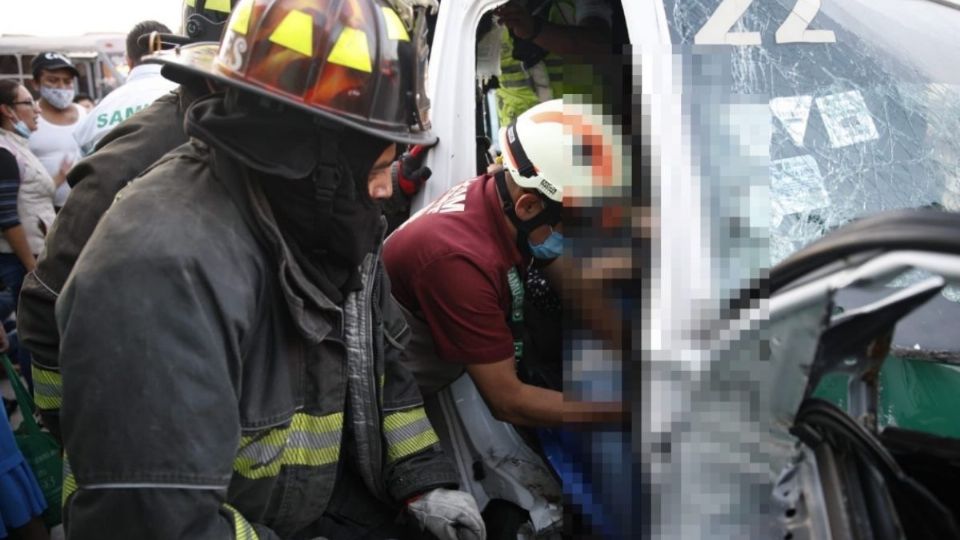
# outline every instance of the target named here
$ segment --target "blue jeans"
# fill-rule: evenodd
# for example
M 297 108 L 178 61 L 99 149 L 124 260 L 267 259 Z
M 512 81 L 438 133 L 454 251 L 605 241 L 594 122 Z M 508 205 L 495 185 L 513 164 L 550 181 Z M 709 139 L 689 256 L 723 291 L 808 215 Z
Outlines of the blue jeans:
M 18 257 L 14 254 L 0 253 L 0 281 L 6 288 L 0 292 L 0 324 L 3 324 L 7 332 L 10 346 L 8 353 L 12 361 L 20 365 L 20 371 L 27 383 L 29 391 L 33 392 L 30 356 L 26 350 L 19 346 L 16 330 L 15 321 L 6 321 L 16 309 L 20 291 L 26 272 L 25 268 Z
M 26 269 L 15 254 L 4 253 L 0 253 L 0 281 L 5 287 L 4 291 L 0 291 L 0 321 L 6 320 L 15 310 L 17 305 L 20 291 L 26 273 Z

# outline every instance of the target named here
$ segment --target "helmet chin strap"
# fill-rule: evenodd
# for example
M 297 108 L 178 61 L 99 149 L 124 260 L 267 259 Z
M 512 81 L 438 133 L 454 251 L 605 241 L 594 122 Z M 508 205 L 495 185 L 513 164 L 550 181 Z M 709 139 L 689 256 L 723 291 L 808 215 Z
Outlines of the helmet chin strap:
M 543 225 L 555 226 L 561 219 L 561 205 L 539 194 L 540 199 L 544 202 L 545 208 L 537 216 L 525 221 L 520 219 L 516 214 L 514 202 L 510 196 L 506 181 L 505 171 L 500 170 L 495 176 L 497 191 L 501 201 L 503 212 L 514 226 L 517 231 L 516 245 L 525 256 L 533 256 L 529 244 L 529 233 Z

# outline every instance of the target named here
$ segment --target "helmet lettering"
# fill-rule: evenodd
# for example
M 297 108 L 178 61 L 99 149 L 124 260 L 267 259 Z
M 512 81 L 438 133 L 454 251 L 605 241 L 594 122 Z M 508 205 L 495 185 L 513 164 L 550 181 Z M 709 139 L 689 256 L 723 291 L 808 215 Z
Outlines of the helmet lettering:
M 232 47 L 230 60 L 228 67 L 233 70 L 238 71 L 240 70 L 243 64 L 243 56 L 247 50 L 247 42 L 245 38 L 241 37 L 237 37 Z
M 547 180 L 541 179 L 539 188 L 542 191 L 550 195 L 553 195 L 557 193 L 557 188 L 549 182 Z

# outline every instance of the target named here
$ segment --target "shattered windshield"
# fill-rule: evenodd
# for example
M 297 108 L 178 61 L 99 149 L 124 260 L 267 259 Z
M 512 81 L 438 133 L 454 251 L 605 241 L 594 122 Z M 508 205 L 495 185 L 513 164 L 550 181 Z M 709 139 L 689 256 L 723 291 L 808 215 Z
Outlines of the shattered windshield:
M 662 0 L 673 44 L 668 74 L 672 95 L 652 97 L 680 110 L 682 146 L 668 148 L 678 185 L 660 186 L 664 216 L 695 232 L 679 250 L 698 250 L 688 267 L 672 266 L 694 276 L 689 298 L 697 317 L 694 351 L 712 362 L 706 367 L 685 365 L 651 382 L 655 412 L 675 394 L 685 399 L 669 411 L 679 419 L 671 425 L 669 458 L 657 463 L 680 463 L 655 477 L 655 485 L 671 486 L 656 493 L 666 508 L 696 508 L 694 512 L 664 512 L 661 519 L 683 533 L 675 536 L 775 537 L 762 529 L 760 515 L 771 508 L 757 494 L 769 488 L 770 476 L 793 456 L 793 438 L 774 439 L 772 396 L 795 397 L 803 385 L 783 391 L 778 383 L 786 376 L 770 364 L 770 328 L 759 322 L 755 334 L 741 330 L 772 265 L 853 219 L 889 210 L 924 207 L 960 211 L 960 91 L 946 71 L 954 69 L 946 59 L 958 58 L 960 11 L 932 3 L 885 0 Z M 946 27 L 934 33 L 915 13 L 931 11 Z M 670 203 L 676 200 L 697 205 L 697 213 Z M 685 372 L 700 369 L 694 383 L 686 384 Z M 686 358 L 670 349 L 663 356 Z M 694 264 L 699 260 L 710 261 L 706 268 Z M 938 37 L 944 45 L 927 46 Z M 796 377 L 796 363 L 787 366 Z M 722 326 L 729 319 L 740 325 Z
M 836 1 L 826 0 L 806 28 L 815 32 L 811 40 L 825 39 L 822 32 L 833 32 L 833 41 L 820 43 L 787 42 L 779 37 L 796 6 L 807 3 L 793 0 L 753 0 L 738 19 L 734 0 L 664 0 L 673 43 L 681 50 L 700 51 L 715 67 L 689 71 L 685 91 L 747 96 L 768 101 L 772 127 L 769 152 L 770 218 L 770 264 L 774 264 L 833 229 L 859 217 L 890 209 L 926 207 L 960 211 L 960 139 L 960 95 L 957 87 L 932 80 L 911 58 L 909 52 L 897 54 L 876 35 L 867 38 L 861 29 L 852 29 L 851 20 L 870 26 L 871 21 L 862 14 L 847 15 Z M 695 139 L 716 128 L 691 119 Z M 758 45 L 730 46 L 730 33 L 740 33 L 731 39 L 760 40 Z M 944 8 L 951 17 L 960 13 Z

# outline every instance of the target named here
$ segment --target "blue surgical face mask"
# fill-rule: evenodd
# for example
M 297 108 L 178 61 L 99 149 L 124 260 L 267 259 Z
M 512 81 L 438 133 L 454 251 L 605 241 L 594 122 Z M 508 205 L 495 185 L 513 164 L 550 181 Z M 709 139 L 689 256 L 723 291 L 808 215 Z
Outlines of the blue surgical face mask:
M 20 135 L 25 138 L 29 138 L 31 134 L 31 131 L 27 125 L 23 120 L 19 120 L 13 124 L 13 130 Z
M 538 259 L 554 259 L 563 254 L 564 238 L 562 234 L 554 230 L 542 244 L 535 245 L 528 241 L 533 256 Z

